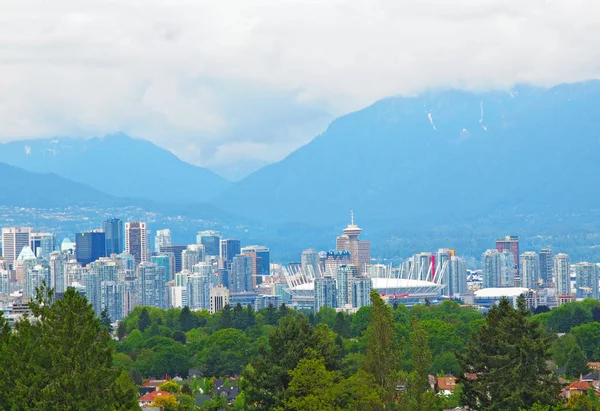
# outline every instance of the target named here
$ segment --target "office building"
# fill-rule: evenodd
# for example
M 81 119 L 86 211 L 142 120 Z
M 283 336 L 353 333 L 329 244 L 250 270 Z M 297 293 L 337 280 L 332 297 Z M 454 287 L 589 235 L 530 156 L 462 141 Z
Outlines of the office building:
M 81 265 L 85 266 L 102 257 L 106 256 L 106 250 L 105 233 L 98 230 L 94 230 L 92 231 L 84 231 L 76 234 L 76 250 L 75 248 L 76 259 Z
M 156 254 L 161 252 L 161 247 L 167 246 L 171 246 L 172 244 L 171 233 L 170 229 L 163 229 L 161 230 L 157 230 L 155 238 L 155 250 Z
M 257 311 L 263 309 L 269 308 L 269 306 L 278 307 L 282 304 L 281 297 L 278 295 L 260 295 L 255 298 L 254 309 Z
M 241 249 L 241 254 L 248 256 L 252 258 L 252 280 L 253 288 L 262 283 L 262 276 L 266 275 L 270 275 L 270 252 L 269 248 L 262 246 L 255 245 L 253 246 L 248 246 Z
M 68 255 L 59 251 L 55 251 L 50 254 L 49 259 L 50 281 L 50 286 L 55 289 L 56 294 L 63 294 L 66 290 L 65 264 L 68 260 Z
M 133 256 L 137 265 L 143 262 L 148 262 L 146 222 L 127 222 L 125 225 L 125 252 Z
M 500 257 L 501 253 L 497 250 L 490 250 L 485 251 L 482 255 L 482 265 L 483 287 L 488 288 L 498 287 L 502 286 Z
M 107 220 L 103 222 L 103 230 L 105 234 L 106 248 L 106 255 L 110 256 L 113 254 L 119 254 L 123 253 L 124 249 L 124 232 L 123 223 L 120 219 L 116 218 L 112 218 Z
M 31 232 L 30 237 L 30 247 L 38 259 L 39 258 L 48 258 L 50 254 L 55 250 L 56 246 L 56 239 L 54 233 L 40 232 Z
M 24 246 L 19 255 L 12 265 L 15 272 L 16 282 L 20 285 L 22 285 L 25 289 L 25 285 L 27 280 L 27 274 L 28 270 L 32 268 L 39 263 L 29 246 Z
M 450 281 L 449 282 L 449 286 L 448 295 L 452 297 L 463 294 L 467 292 L 467 265 L 465 260 L 457 256 L 452 256 L 449 263 L 449 268 L 448 273 Z
M 313 249 L 307 249 L 302 251 L 301 262 L 303 271 L 308 275 L 315 277 L 315 278 L 320 276 L 319 263 L 319 256 L 317 251 Z
M 598 289 L 598 268 L 596 264 L 585 262 L 575 264 L 576 284 L 576 298 L 588 298 L 597 299 L 599 298 Z
M 240 239 L 221 239 L 220 242 L 220 263 L 219 268 L 230 269 L 231 264 L 235 256 L 241 253 Z
M 163 267 L 165 276 L 165 282 L 168 282 L 175 278 L 175 256 L 171 253 L 159 253 L 159 254 L 151 257 L 151 262 L 155 264 L 160 267 Z
M 351 214 L 351 223 L 343 230 L 343 234 L 336 239 L 336 251 L 346 251 L 350 253 L 351 263 L 357 266 L 361 274 L 365 271 L 366 265 L 370 264 L 371 256 L 371 248 L 370 241 L 359 240 L 359 237 L 363 230 L 354 223 L 354 217 L 352 212 Z
M 220 255 L 220 235 L 217 231 L 207 230 L 198 232 L 196 239 L 196 243 L 204 246 L 206 256 L 219 257 Z
M 253 271 L 253 261 L 251 257 L 243 255 L 238 255 L 233 258 L 231 273 L 231 289 L 232 293 L 248 292 L 254 290 L 252 277 Z
M 496 250 L 501 251 L 508 251 L 512 254 L 513 258 L 513 273 L 514 281 L 510 282 L 515 285 L 515 281 L 520 281 L 519 256 L 520 256 L 519 249 L 519 236 L 507 236 L 503 238 L 496 240 Z
M 5 298 L 7 298 L 11 292 L 10 287 L 10 274 L 9 270 L 4 268 L 0 268 L 0 297 Z
M 555 280 L 557 295 L 562 295 L 571 294 L 570 269 L 570 258 L 568 254 L 560 253 L 554 257 L 554 270 Z
M 553 253 L 551 248 L 545 248 L 540 251 L 539 256 L 540 278 L 543 283 L 543 287 L 551 287 L 553 279 Z
M 213 314 L 223 309 L 227 305 L 229 304 L 229 290 L 223 286 L 219 285 L 210 289 L 210 313 Z
M 317 312 L 323 307 L 329 307 L 334 308 L 338 306 L 338 302 L 336 286 L 336 280 L 332 277 L 326 276 L 315 279 L 314 285 L 315 289 L 314 311 Z
M 7 263 L 12 265 L 19 255 L 24 247 L 29 247 L 30 243 L 31 227 L 9 227 L 7 228 L 2 228 L 2 256 Z
M 122 291 L 122 302 L 123 316 L 127 316 L 134 308 L 140 304 L 139 282 L 135 271 L 126 271 L 125 276 L 122 281 L 121 287 Z
M 194 244 L 192 245 L 188 245 L 186 249 L 182 251 L 182 270 L 191 270 L 194 265 L 204 261 L 204 247 L 201 245 Z
M 371 305 L 371 301 L 370 296 L 372 289 L 372 279 L 365 276 L 361 276 L 353 279 L 352 284 L 352 307 L 359 308 L 365 306 Z
M 175 266 L 174 267 L 174 272 L 177 273 L 182 271 L 183 267 L 182 259 L 182 255 L 183 251 L 187 249 L 187 245 L 172 245 L 170 246 L 162 246 L 160 250 L 160 254 L 172 254 L 174 261 Z

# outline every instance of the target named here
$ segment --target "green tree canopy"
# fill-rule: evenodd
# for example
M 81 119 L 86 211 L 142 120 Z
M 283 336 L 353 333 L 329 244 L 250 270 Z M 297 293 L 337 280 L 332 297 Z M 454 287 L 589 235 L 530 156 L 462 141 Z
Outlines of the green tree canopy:
M 528 320 L 528 312 L 524 298 L 520 297 L 517 303 L 518 309 L 513 308 L 508 299 L 504 298 L 488 312 L 485 323 L 469 342 L 466 351 L 459 356 L 463 372 L 476 375 L 475 379 L 461 375 L 459 380 L 463 385 L 463 404 L 483 411 L 528 408 L 537 403 L 541 405 L 553 405 L 557 402 L 560 389 L 556 376 L 548 369 L 546 361 L 550 356 L 551 337 L 543 332 L 539 324 Z

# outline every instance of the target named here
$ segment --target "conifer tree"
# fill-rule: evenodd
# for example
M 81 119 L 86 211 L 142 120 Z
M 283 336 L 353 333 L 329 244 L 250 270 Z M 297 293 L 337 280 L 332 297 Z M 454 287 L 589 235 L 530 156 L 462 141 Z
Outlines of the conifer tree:
M 364 361 L 364 367 L 365 371 L 373 375 L 376 382 L 382 390 L 384 400 L 389 401 L 393 396 L 397 384 L 400 367 L 400 349 L 394 327 L 393 315 L 391 309 L 374 289 L 370 295 L 372 303 L 371 319 L 367 331 L 367 349 Z
M 471 338 L 464 353 L 458 353 L 463 373 L 458 380 L 463 384 L 463 403 L 471 408 L 483 411 L 529 408 L 537 403 L 541 406 L 552 405 L 557 402 L 560 388 L 557 378 L 549 369 L 546 362 L 550 357 L 550 348 L 552 336 L 545 334 L 537 322 L 529 321 L 528 317 L 529 313 L 524 298 L 520 297 L 517 302 L 517 309 L 513 308 L 508 299 L 504 298 L 488 312 L 485 323 Z
M 585 354 L 578 344 L 575 344 L 569 352 L 567 356 L 567 360 L 565 366 L 565 374 L 569 377 L 574 378 L 586 373 L 589 371 L 587 358 L 586 358 Z

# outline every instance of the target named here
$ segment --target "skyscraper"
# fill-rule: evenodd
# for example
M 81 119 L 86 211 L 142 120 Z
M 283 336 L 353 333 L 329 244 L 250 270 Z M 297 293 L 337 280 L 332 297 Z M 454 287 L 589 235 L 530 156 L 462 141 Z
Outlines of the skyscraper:
M 41 258 L 48 258 L 50 254 L 55 250 L 56 246 L 56 241 L 54 233 L 40 232 L 31 232 L 30 237 L 30 246 L 36 257 Z
M 147 242 L 146 223 L 142 222 L 129 222 L 125 224 L 125 252 L 133 256 L 137 265 L 143 262 L 147 262 Z
M 333 308 L 337 307 L 337 299 L 336 280 L 330 276 L 326 276 L 315 279 L 314 285 L 315 289 L 315 297 L 314 306 L 315 312 L 319 312 L 322 307 L 329 307 Z
M 467 265 L 465 260 L 461 258 L 456 256 L 452 256 L 449 263 L 449 275 L 450 279 L 449 284 L 449 295 L 452 296 L 461 295 L 467 292 Z
M 220 239 L 220 268 L 230 269 L 231 263 L 236 255 L 239 255 L 241 251 L 240 240 L 238 239 Z
M 160 254 L 172 254 L 174 259 L 175 265 L 174 272 L 177 273 L 182 271 L 183 267 L 182 259 L 182 255 L 183 251 L 187 249 L 187 245 L 173 245 L 169 246 L 162 246 L 160 250 Z
M 102 257 L 106 256 L 106 250 L 105 233 L 98 230 L 86 231 L 76 233 L 76 260 L 84 266 Z
M 116 218 L 112 218 L 103 222 L 103 230 L 105 234 L 106 248 L 106 255 L 109 256 L 113 254 L 121 254 L 124 250 L 124 234 L 123 223 L 120 219 Z
M 171 233 L 170 229 L 163 229 L 161 230 L 157 230 L 155 238 L 155 252 L 159 253 L 160 251 L 161 253 L 161 247 L 165 246 L 169 246 L 172 245 Z
M 596 264 L 585 262 L 575 264 L 576 282 L 576 298 L 588 298 L 597 299 L 599 298 L 598 279 L 598 268 Z
M 501 251 L 509 251 L 513 254 L 513 258 L 514 268 L 513 266 L 514 274 L 514 280 L 520 279 L 519 260 L 519 236 L 507 236 L 504 238 L 496 240 L 496 250 Z
M 540 277 L 542 279 L 544 287 L 550 287 L 552 282 L 553 276 L 553 256 L 552 249 L 546 248 L 540 251 L 539 255 Z
M 212 256 L 216 257 L 220 256 L 220 235 L 217 231 L 207 230 L 198 232 L 196 239 L 196 243 L 204 245 L 205 249 L 205 256 Z
M 371 305 L 370 294 L 372 290 L 372 280 L 367 277 L 361 276 L 353 279 L 352 284 L 352 307 L 359 308 L 364 306 Z
M 160 267 L 153 263 L 143 262 L 137 267 L 139 286 L 140 300 L 140 304 L 146 306 L 153 306 L 165 309 L 165 303 L 166 291 L 164 279 L 164 268 Z
M 241 248 L 241 254 L 251 257 L 253 262 L 253 266 L 252 281 L 253 287 L 256 287 L 257 285 L 262 283 L 262 275 L 270 275 L 270 249 L 264 246 L 254 245 L 253 246 L 249 246 Z
M 520 255 L 521 279 L 521 286 L 528 288 L 535 289 L 538 287 L 539 273 L 540 272 L 539 265 L 539 258 L 537 253 L 533 252 L 526 252 Z
M 164 268 L 165 278 L 165 282 L 171 281 L 175 276 L 175 259 L 172 253 L 166 254 L 168 253 L 161 253 L 151 257 L 151 262 L 156 264 L 158 266 Z
M 487 250 L 482 254 L 483 286 L 485 288 L 498 287 L 502 285 L 501 276 L 500 252 L 496 250 Z
M 50 259 L 49 264 L 51 283 L 50 281 L 50 286 L 56 290 L 54 291 L 58 294 L 64 293 L 66 291 L 65 266 L 66 261 L 67 262 L 68 258 L 66 254 L 59 251 L 55 251 L 50 254 Z
M 340 265 L 338 268 L 336 282 L 336 286 L 337 306 L 341 308 L 347 305 L 352 305 L 352 283 L 354 278 L 358 276 L 358 267 L 354 264 L 349 264 L 347 265 Z
M 370 241 L 359 240 L 359 237 L 363 230 L 354 223 L 354 216 L 351 211 L 351 223 L 343 230 L 343 234 L 336 239 L 336 251 L 347 251 L 350 253 L 351 263 L 357 265 L 360 273 L 363 273 L 366 268 L 366 265 L 370 264 L 371 256 L 371 252 Z
M 208 275 L 202 274 L 193 274 L 188 277 L 187 286 L 188 304 L 191 309 L 206 309 L 210 308 L 210 280 Z
M 253 270 L 253 261 L 251 257 L 243 255 L 238 255 L 233 258 L 231 273 L 231 291 L 234 293 L 253 291 L 253 286 L 252 276 Z
M 204 246 L 195 244 L 189 245 L 186 249 L 182 251 L 182 270 L 192 270 L 192 266 L 199 263 L 204 261 Z
M 304 272 L 315 277 L 318 277 L 320 272 L 319 267 L 319 256 L 317 251 L 313 249 L 307 249 L 302 252 L 301 260 L 302 268 Z
M 570 259 L 568 254 L 560 253 L 554 257 L 554 270 L 557 293 L 559 295 L 571 294 L 570 273 Z
M 30 246 L 30 241 L 31 227 L 9 227 L 7 228 L 2 228 L 2 256 L 9 264 L 13 264 L 21 252 L 24 247 Z
M 438 250 L 433 257 L 431 262 L 431 266 L 430 281 L 438 282 L 438 278 L 446 287 L 443 293 L 449 293 L 450 288 L 449 262 L 454 252 L 451 250 L 443 248 Z

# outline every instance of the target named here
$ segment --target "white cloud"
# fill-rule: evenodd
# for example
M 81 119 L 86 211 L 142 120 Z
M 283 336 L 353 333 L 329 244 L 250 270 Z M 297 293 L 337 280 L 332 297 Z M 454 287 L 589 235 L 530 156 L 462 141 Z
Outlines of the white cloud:
M 0 140 L 60 135 L 89 136 L 121 131 L 149 139 L 194 163 L 224 168 L 230 163 L 275 161 L 314 136 L 332 117 L 390 95 L 411 94 L 434 87 L 500 88 L 523 82 L 545 85 L 597 77 L 600 69 L 600 3 L 591 1 L 550 2 L 546 0 L 239 0 L 217 1 L 191 0 L 82 0 L 0 0 Z M 238 148 L 261 147 L 256 150 Z

